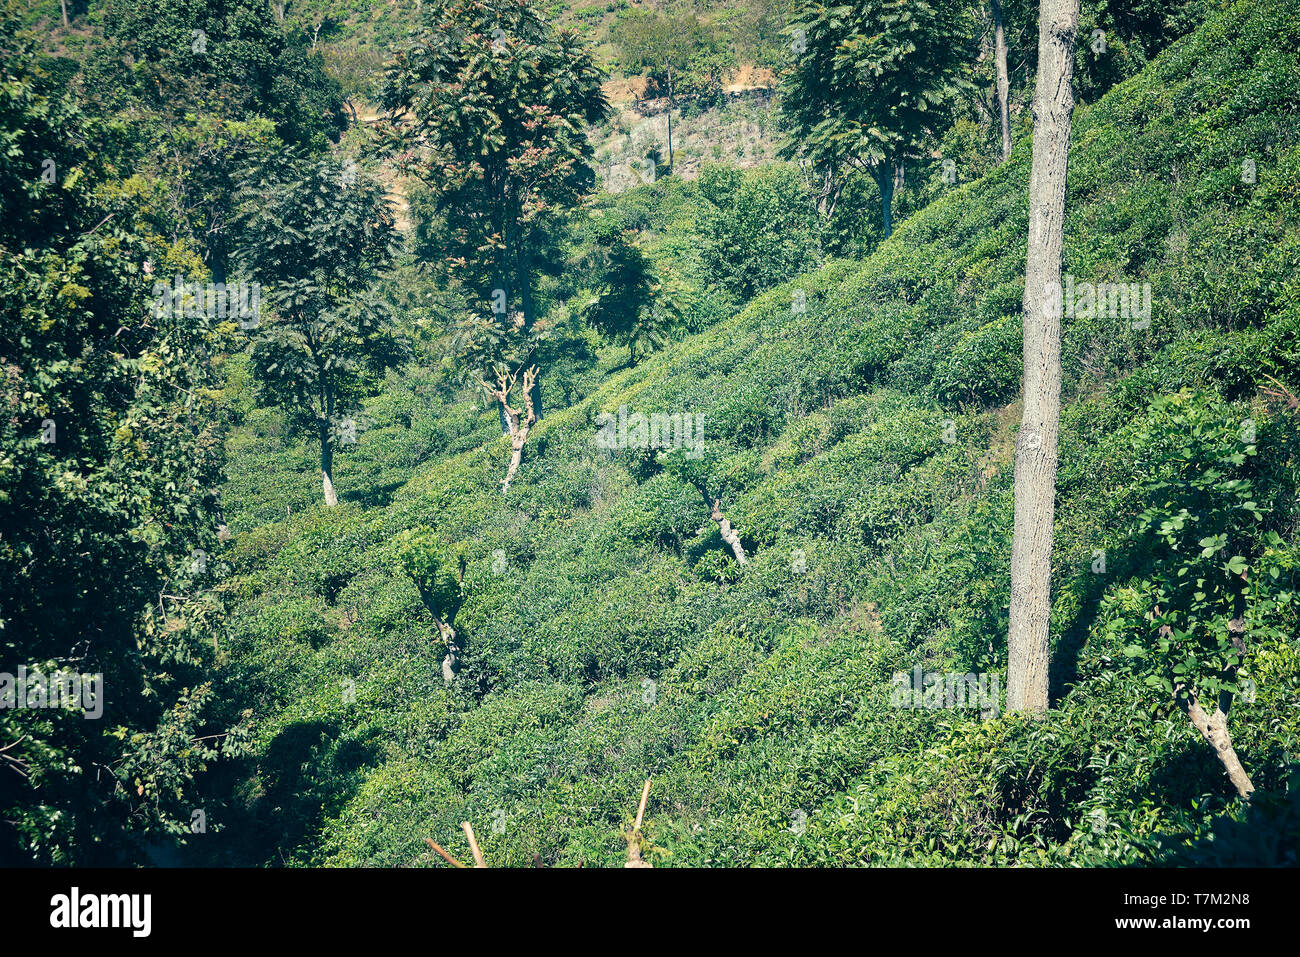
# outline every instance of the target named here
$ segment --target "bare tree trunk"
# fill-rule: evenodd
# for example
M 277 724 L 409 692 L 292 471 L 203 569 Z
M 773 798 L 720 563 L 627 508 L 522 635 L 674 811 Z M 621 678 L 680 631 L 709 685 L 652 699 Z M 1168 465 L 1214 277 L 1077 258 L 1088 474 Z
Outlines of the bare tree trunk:
M 458 657 L 459 647 L 456 641 L 456 634 L 453 628 L 447 623 L 435 617 L 434 621 L 447 650 L 441 666 L 442 674 L 445 683 L 450 684 L 454 679 L 459 662 Z
M 497 384 L 484 383 L 499 405 L 503 422 L 511 439 L 512 454 L 505 477 L 502 481 L 502 493 L 506 494 L 521 462 L 523 450 L 531 429 L 537 418 L 533 399 L 538 372 L 537 366 L 532 366 L 524 372 L 523 389 L 525 407 L 522 411 L 509 406 L 508 398 L 518 373 L 499 372 Z
M 1253 785 L 1238 757 L 1227 729 L 1227 710 L 1221 705 L 1217 707 L 1212 715 L 1207 714 L 1194 696 L 1188 695 L 1183 699 L 1185 709 L 1192 723 L 1212 746 L 1241 798 L 1248 798 L 1254 790 Z
M 722 514 L 719 501 L 715 498 L 711 504 L 711 518 L 718 525 L 722 539 L 731 547 L 737 563 L 741 565 L 746 564 L 747 558 L 738 534 L 727 519 Z
M 673 164 L 672 125 L 673 95 L 673 86 L 671 72 L 671 65 L 667 69 L 668 95 L 667 124 L 668 166 L 667 173 L 672 174 Z
M 503 495 L 507 492 L 521 462 L 523 448 L 527 440 L 531 424 L 530 417 L 511 434 L 512 455 L 508 467 L 506 475 L 502 483 L 502 489 Z
M 1011 138 L 1009 116 L 1009 80 L 1007 62 L 1007 46 L 1000 0 L 990 0 L 994 25 L 996 85 L 998 110 L 1000 119 L 1002 151 L 1001 156 L 1002 162 L 1007 162 L 1011 149 Z
M 641 832 L 646 806 L 652 780 L 648 778 L 643 788 L 638 809 L 632 830 L 623 836 L 628 843 L 626 868 L 651 868 L 654 866 L 644 859 L 642 845 L 642 836 Z
M 1074 100 L 1071 85 L 1080 0 L 1045 0 L 1041 3 L 1038 72 L 1034 103 L 1033 155 L 1030 188 L 1028 248 L 1023 305 L 1023 417 L 1017 440 L 1014 479 L 1014 531 L 1012 552 L 1007 697 L 1008 711 L 1043 712 L 1048 706 L 1050 650 L 1051 568 L 1061 377 L 1061 263 L 1068 156 Z
M 65 29 L 70 27 L 68 12 L 68 0 L 60 0 L 61 4 L 62 20 L 62 24 Z
M 880 197 L 884 238 L 889 238 L 892 233 L 892 205 L 895 171 L 892 165 L 885 160 L 875 166 L 875 177 L 880 193 Z
M 327 507 L 337 507 L 338 501 L 332 479 L 332 448 L 330 432 L 330 426 L 328 420 L 323 419 L 318 422 L 318 430 L 320 445 L 320 462 L 324 499 Z

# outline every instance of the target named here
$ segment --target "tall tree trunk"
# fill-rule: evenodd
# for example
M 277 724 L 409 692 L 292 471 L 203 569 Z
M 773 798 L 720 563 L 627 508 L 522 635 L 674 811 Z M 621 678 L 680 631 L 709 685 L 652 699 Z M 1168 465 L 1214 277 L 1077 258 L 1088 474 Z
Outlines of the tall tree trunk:
M 672 123 L 673 97 L 673 87 L 671 71 L 671 65 L 667 69 L 668 92 L 667 129 L 668 161 L 668 168 L 667 172 L 671 174 L 673 167 Z
M 66 29 L 70 27 L 68 12 L 68 0 L 61 0 L 62 23 L 64 28 Z
M 531 281 L 531 256 L 526 240 L 524 240 L 520 273 L 525 331 L 531 331 L 535 320 L 535 306 Z M 540 374 L 534 376 L 532 389 L 530 394 L 532 414 L 539 420 L 543 414 Z
M 510 322 L 508 286 L 504 277 L 509 266 L 509 261 L 504 257 L 498 257 L 496 264 L 496 274 L 493 287 L 490 291 L 489 308 L 497 318 L 498 322 L 502 323 L 508 328 Z M 498 409 L 502 434 L 509 434 L 510 430 L 504 409 L 500 403 Z M 498 314 L 496 310 L 497 301 L 496 290 L 502 291 L 503 312 Z
M 888 161 L 882 161 L 875 167 L 876 179 L 880 193 L 884 238 L 888 239 L 892 233 L 892 201 L 893 197 L 895 172 L 893 164 Z
M 1048 707 L 1050 650 L 1051 568 L 1061 377 L 1061 265 L 1068 156 L 1074 100 L 1071 85 L 1080 0 L 1042 0 L 1034 121 L 1033 152 L 1030 188 L 1028 248 L 1023 305 L 1023 416 L 1016 449 L 1014 477 L 1014 530 L 1012 552 L 1007 697 L 1007 710 L 1041 712 Z
M 1002 162 L 1006 162 L 1009 157 L 1011 149 L 1011 138 L 1009 118 L 1009 80 L 1007 62 L 1007 46 L 1000 0 L 990 0 L 994 25 L 996 85 L 997 101 L 1001 130 L 1002 151 L 1001 156 Z
M 333 483 L 332 472 L 332 441 L 330 433 L 330 424 L 328 419 L 320 419 L 318 423 L 318 432 L 320 444 L 320 462 L 324 499 L 327 507 L 336 507 L 338 502 Z

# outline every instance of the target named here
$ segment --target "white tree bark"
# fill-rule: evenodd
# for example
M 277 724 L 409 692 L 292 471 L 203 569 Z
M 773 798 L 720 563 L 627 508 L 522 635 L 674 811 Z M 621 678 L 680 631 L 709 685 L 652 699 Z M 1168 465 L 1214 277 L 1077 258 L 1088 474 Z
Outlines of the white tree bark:
M 737 564 L 742 565 L 746 564 L 747 558 L 738 534 L 727 519 L 722 514 L 719 501 L 713 498 L 711 505 L 711 518 L 718 525 L 721 537 L 731 548 Z
M 486 388 L 498 402 L 503 423 L 511 441 L 512 454 L 505 477 L 502 481 L 502 494 L 506 494 L 521 463 L 523 449 L 527 441 L 531 428 L 537 420 L 534 390 L 539 370 L 536 365 L 524 371 L 523 391 L 524 397 L 524 407 L 522 411 L 509 405 L 508 397 L 518 375 L 518 371 L 512 375 L 505 372 L 499 372 L 496 384 L 484 382 Z
M 1009 115 L 1009 81 L 1007 61 L 1007 46 L 1000 0 L 990 0 L 994 27 L 994 51 L 997 101 L 1001 130 L 1001 141 L 1002 145 L 1001 160 L 1005 163 L 1009 157 L 1011 149 L 1011 139 Z
M 1236 752 L 1227 729 L 1227 712 L 1221 707 L 1216 707 L 1214 714 L 1207 714 L 1194 696 L 1187 700 L 1186 707 L 1189 718 L 1194 726 L 1198 729 L 1215 750 L 1231 781 L 1242 798 L 1249 798 L 1255 789 Z
M 1038 72 L 1034 101 L 1033 159 L 1030 182 L 1028 247 L 1023 304 L 1023 414 L 1015 455 L 1014 507 L 1007 692 L 1007 710 L 1041 712 L 1047 709 L 1050 659 L 1051 558 L 1061 381 L 1061 266 L 1068 157 L 1074 101 L 1071 85 L 1080 0 L 1043 0 L 1040 6 Z

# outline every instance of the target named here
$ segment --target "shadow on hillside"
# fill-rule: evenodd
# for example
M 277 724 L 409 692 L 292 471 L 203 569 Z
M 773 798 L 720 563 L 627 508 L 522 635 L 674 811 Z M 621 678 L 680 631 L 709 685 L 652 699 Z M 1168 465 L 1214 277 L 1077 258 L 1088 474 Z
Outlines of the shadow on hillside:
M 390 505 L 395 494 L 405 483 L 401 481 L 396 481 L 375 486 L 367 489 L 346 491 L 340 495 L 340 500 L 354 503 L 369 508 L 381 508 Z
M 1079 675 L 1079 658 L 1100 611 L 1100 603 L 1107 589 L 1117 581 L 1122 582 L 1149 567 L 1150 556 L 1130 546 L 1106 550 L 1107 572 L 1098 574 L 1092 573 L 1088 564 L 1075 573 L 1067 587 L 1074 589 L 1080 596 L 1079 609 L 1071 625 L 1052 650 L 1049 679 L 1049 696 L 1054 707 L 1066 694 Z
M 1098 615 L 1101 598 L 1110 583 L 1109 576 L 1094 575 L 1086 571 L 1076 575 L 1072 584 L 1082 592 L 1080 609 L 1071 626 L 1062 636 L 1051 652 L 1049 679 L 1049 694 L 1052 705 L 1057 705 L 1078 678 L 1078 666 L 1080 655 Z
M 377 742 L 369 740 L 370 730 L 357 737 L 334 721 L 298 721 L 282 729 L 260 757 L 241 760 L 231 769 L 244 798 L 237 805 L 224 809 L 229 819 L 222 822 L 225 839 L 220 842 L 222 863 L 240 866 L 277 865 L 306 862 L 302 852 L 310 852 L 320 845 L 319 834 L 325 821 L 347 803 L 364 778 L 364 770 L 377 764 L 381 753 Z

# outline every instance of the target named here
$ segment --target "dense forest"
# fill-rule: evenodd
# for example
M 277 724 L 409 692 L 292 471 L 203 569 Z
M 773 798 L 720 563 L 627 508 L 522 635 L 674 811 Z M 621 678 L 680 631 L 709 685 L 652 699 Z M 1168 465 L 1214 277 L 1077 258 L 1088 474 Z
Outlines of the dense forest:
M 23 865 L 509 867 L 1296 865 L 1300 836 L 1300 5 L 1292 0 L 695 0 L 0 0 L 0 861 Z

